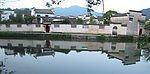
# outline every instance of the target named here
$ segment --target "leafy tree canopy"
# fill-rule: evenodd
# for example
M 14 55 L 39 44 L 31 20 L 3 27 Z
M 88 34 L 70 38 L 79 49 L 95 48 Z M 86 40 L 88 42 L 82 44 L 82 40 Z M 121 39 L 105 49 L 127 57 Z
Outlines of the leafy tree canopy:
M 145 25 L 145 29 L 150 30 L 150 19 L 144 23 L 147 25 Z
M 117 11 L 114 11 L 111 10 L 107 11 L 105 14 L 104 12 L 103 18 L 110 19 L 110 16 L 113 14 L 117 13 Z
M 90 23 L 88 24 L 97 24 L 97 23 L 92 15 L 90 18 Z
M 109 24 L 111 22 L 110 19 L 111 15 L 117 13 L 117 11 L 114 11 L 110 10 L 105 13 L 104 14 L 102 17 L 104 18 L 104 24 Z
M 68 19 L 66 19 L 62 21 L 62 24 L 71 24 L 71 21 Z
M 77 20 L 76 18 L 76 23 L 79 24 L 83 24 L 84 22 L 84 20 L 80 18 L 78 18 Z

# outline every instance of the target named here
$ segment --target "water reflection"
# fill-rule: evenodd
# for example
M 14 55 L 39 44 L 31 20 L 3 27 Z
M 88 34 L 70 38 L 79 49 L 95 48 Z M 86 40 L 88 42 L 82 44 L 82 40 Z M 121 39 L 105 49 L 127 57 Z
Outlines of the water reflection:
M 67 54 L 71 51 L 82 52 L 82 51 L 99 52 L 106 53 L 108 58 L 111 59 L 115 58 L 116 59 L 121 60 L 124 65 L 129 65 L 134 64 L 139 61 L 140 61 L 141 51 L 142 50 L 138 48 L 138 44 L 136 43 L 127 43 L 117 42 L 119 43 L 113 42 L 103 42 L 105 43 L 97 42 L 87 42 L 69 41 L 62 41 L 44 40 L 14 40 L 0 39 L 0 47 L 5 49 L 4 51 L 6 56 L 7 55 L 20 55 L 22 57 L 26 55 L 27 54 L 31 55 L 37 59 L 38 57 L 47 56 L 53 56 L 58 55 L 54 53 L 58 52 L 62 53 Z
M 0 74 L 14 74 L 15 72 L 16 71 L 9 70 L 6 68 L 5 63 L 7 59 L 7 58 L 2 59 L 4 60 L 0 60 Z

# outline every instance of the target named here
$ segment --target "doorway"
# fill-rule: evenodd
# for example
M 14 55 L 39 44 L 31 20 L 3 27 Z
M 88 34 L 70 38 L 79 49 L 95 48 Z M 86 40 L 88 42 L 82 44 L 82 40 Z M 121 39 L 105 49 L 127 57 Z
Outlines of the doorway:
M 114 26 L 113 28 L 112 35 L 117 35 L 117 28 L 118 30 L 117 26 Z
M 139 35 L 142 35 L 142 29 L 139 30 Z
M 50 32 L 50 25 L 46 24 L 46 32 Z

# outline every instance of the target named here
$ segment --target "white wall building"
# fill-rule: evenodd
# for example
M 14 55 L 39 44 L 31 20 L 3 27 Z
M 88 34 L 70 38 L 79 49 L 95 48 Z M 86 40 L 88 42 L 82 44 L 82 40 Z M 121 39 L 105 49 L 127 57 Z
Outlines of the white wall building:
M 127 13 L 122 14 L 122 12 L 120 15 L 120 13 L 112 15 L 111 19 L 110 17 L 111 22 L 120 23 L 125 26 L 127 26 L 128 30 L 127 28 L 127 35 L 142 35 L 144 33 L 144 29 L 143 28 L 145 24 L 140 23 L 140 21 L 143 21 L 143 23 L 146 19 L 146 15 L 144 15 L 141 11 L 137 11 L 131 10 Z
M 35 9 L 35 7 L 33 7 L 31 11 L 31 16 L 40 17 L 54 17 L 54 9 Z
M 8 10 L 2 10 L 1 19 L 1 21 L 8 20 L 9 20 L 10 16 L 10 15 L 14 15 L 16 18 L 16 13 L 14 11 Z
M 100 34 L 117 35 L 140 35 L 145 34 L 141 32 L 143 32 L 143 30 L 139 21 L 144 21 L 146 17 L 146 16 L 141 13 L 142 12 L 136 11 L 130 11 L 130 13 L 122 14 L 117 14 L 112 17 L 111 16 L 111 21 L 116 23 L 104 24 L 51 24 L 51 22 L 49 23 L 45 23 L 45 22 L 41 24 L 0 24 L 0 32 L 6 31 L 7 33 L 7 31 L 16 32 L 39 32 L 56 33 L 74 33 L 91 34 Z
M 126 33 L 127 27 L 120 26 L 122 25 L 120 24 L 113 24 L 107 25 L 97 24 L 93 25 L 95 24 L 84 24 L 86 25 L 80 24 L 73 24 L 75 25 L 71 24 L 51 24 L 50 28 L 50 32 L 54 32 L 57 33 L 55 32 L 62 33 L 60 32 L 65 33 L 80 33 L 95 34 L 107 34 L 112 35 L 115 29 L 118 36 L 119 35 L 126 35 Z M 114 30 L 114 27 L 117 27 L 117 29 L 115 28 Z
M 40 24 L 0 24 L 0 32 L 44 32 L 44 27 Z
M 81 24 L 53 24 L 49 25 L 35 24 L 0 24 L 0 32 L 40 32 L 55 33 L 81 33 L 85 34 L 83 33 L 88 34 L 102 34 L 117 35 L 126 35 L 127 27 L 125 27 L 120 24 L 114 24 L 106 25 L 102 25 L 94 24 L 96 25 L 88 24 L 83 24 L 85 25 Z

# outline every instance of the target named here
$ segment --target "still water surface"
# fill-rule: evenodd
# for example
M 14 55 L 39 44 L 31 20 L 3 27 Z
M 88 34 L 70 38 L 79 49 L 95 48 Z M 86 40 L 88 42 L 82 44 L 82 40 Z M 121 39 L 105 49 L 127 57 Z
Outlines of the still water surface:
M 116 42 L 91 42 L 85 41 L 87 42 L 77 41 L 65 41 L 45 40 L 26 40 L 6 39 L 0 39 L 0 74 L 149 74 L 150 72 L 150 62 L 148 61 L 150 56 L 150 53 L 148 49 L 140 49 L 138 43 L 134 43 Z

